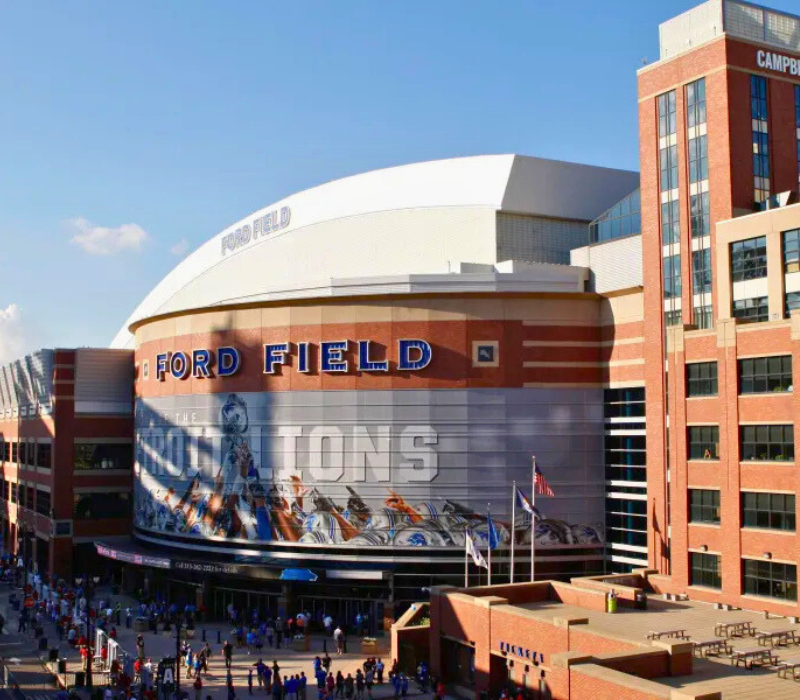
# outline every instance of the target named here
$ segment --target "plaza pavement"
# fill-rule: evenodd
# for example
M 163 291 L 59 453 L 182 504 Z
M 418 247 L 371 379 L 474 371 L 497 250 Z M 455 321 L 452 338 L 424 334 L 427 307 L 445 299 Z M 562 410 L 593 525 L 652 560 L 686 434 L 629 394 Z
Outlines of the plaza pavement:
M 0 635 L 0 657 L 19 659 L 19 663 L 8 663 L 24 693 L 35 700 L 51 700 L 55 697 L 56 689 L 44 665 L 47 660 L 47 652 L 38 650 L 38 643 L 31 629 L 21 634 L 17 633 L 19 614 L 9 607 L 9 593 L 15 592 L 18 598 L 22 592 L 5 587 L 0 592 L 0 609 L 6 620 L 5 634 Z M 232 676 L 237 698 L 244 700 L 249 697 L 247 679 L 249 670 L 260 656 L 248 654 L 246 648 L 235 648 L 229 623 L 197 624 L 196 635 L 190 642 L 194 651 L 199 651 L 203 646 L 202 634 L 204 629 L 213 652 L 209 666 L 209 673 L 203 675 L 202 699 L 209 695 L 214 700 L 227 700 L 226 671 L 217 632 L 222 643 L 227 639 L 234 645 L 232 661 Z M 305 673 L 309 680 L 306 700 L 316 700 L 317 694 L 313 673 L 313 660 L 316 655 L 322 656 L 325 637 L 312 634 L 309 652 L 299 652 L 283 648 L 277 650 L 264 647 L 260 658 L 269 666 L 277 659 L 281 675 Z M 331 671 L 335 674 L 340 669 L 345 676 L 360 668 L 366 657 L 360 653 L 360 639 L 352 635 L 348 639 L 348 653 L 338 657 L 334 652 L 332 640 L 327 640 L 327 647 L 332 659 Z M 162 657 L 175 655 L 175 642 L 174 631 L 169 638 L 162 633 L 143 632 L 146 658 L 151 658 L 155 666 Z M 64 642 L 58 643 L 54 624 L 47 622 L 44 628 L 49 648 L 58 647 L 60 658 L 67 659 L 67 676 L 71 678 L 73 672 L 83 670 L 79 652 Z M 380 641 L 387 653 L 381 656 L 387 669 L 384 685 L 373 687 L 373 698 L 391 698 L 394 694 L 393 687 L 388 682 L 388 669 L 391 665 L 388 650 L 389 640 L 386 634 Z M 122 625 L 117 626 L 117 641 L 128 654 L 135 657 L 137 634 L 131 629 L 126 628 L 123 614 Z M 99 588 L 94 601 L 111 598 L 113 606 L 119 601 L 123 609 L 138 607 L 136 601 L 126 596 L 110 596 L 110 589 Z M 189 700 L 194 700 L 193 679 L 185 680 L 185 667 L 181 667 L 181 689 L 189 691 Z M 409 684 L 409 696 L 423 697 L 413 680 Z M 266 691 L 258 689 L 254 675 L 253 697 L 267 698 Z M 103 676 L 95 672 L 93 680 L 96 687 L 103 684 Z

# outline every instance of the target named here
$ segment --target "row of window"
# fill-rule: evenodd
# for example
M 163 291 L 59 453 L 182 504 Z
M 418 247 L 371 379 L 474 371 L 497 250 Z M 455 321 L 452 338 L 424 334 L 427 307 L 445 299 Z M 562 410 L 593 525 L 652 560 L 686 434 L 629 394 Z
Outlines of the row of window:
M 738 393 L 742 395 L 768 393 L 776 393 L 793 391 L 792 359 L 790 355 L 780 356 L 742 359 L 738 361 Z M 692 363 L 686 365 L 686 392 L 688 397 L 711 396 L 718 394 L 718 365 L 716 361 Z
M 793 425 L 743 425 L 739 427 L 740 461 L 781 461 L 790 462 L 794 461 Z M 688 460 L 719 460 L 719 426 L 688 426 L 687 431 L 687 443 Z
M 797 601 L 797 565 L 775 562 L 744 559 L 742 563 L 743 594 L 773 598 L 786 601 Z M 721 559 L 719 555 L 696 552 L 690 552 L 690 584 L 721 590 L 722 584 Z
M 14 442 L 4 441 L 0 442 L 0 463 L 8 462 L 40 467 L 48 469 L 51 469 L 52 447 L 51 442 L 39 442 L 27 441 Z
M 794 494 L 782 494 L 751 492 L 741 492 L 741 520 L 743 528 L 757 528 L 790 531 L 796 531 L 796 519 L 795 498 Z M 721 519 L 720 498 L 720 491 L 712 489 L 689 489 L 689 521 L 693 523 L 719 524 Z
M 131 498 L 130 493 L 103 492 L 101 493 L 87 493 L 75 494 L 74 498 L 73 517 L 77 519 L 111 519 L 126 518 L 131 515 Z M 52 504 L 50 492 L 29 485 L 13 483 L 3 479 L 0 483 L 0 499 L 7 501 L 49 517 L 51 513 Z
M 21 507 L 36 511 L 38 513 L 49 517 L 51 509 L 51 496 L 50 492 L 31 486 L 27 486 L 23 484 L 12 483 L 3 479 L 0 483 L 0 497 L 4 500 L 17 504 Z
M 133 453 L 131 444 L 84 443 L 74 445 L 74 468 L 77 470 L 132 469 Z M 0 462 L 6 462 L 50 469 L 52 460 L 52 444 L 48 442 L 40 442 L 28 441 L 14 442 L 2 441 L 0 445 Z

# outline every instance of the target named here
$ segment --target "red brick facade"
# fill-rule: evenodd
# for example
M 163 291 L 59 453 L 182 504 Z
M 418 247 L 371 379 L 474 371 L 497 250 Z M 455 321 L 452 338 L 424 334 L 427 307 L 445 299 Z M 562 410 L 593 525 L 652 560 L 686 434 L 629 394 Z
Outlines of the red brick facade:
M 699 599 L 718 600 L 746 607 L 798 613 L 798 604 L 743 595 L 742 558 L 752 558 L 798 564 L 800 543 L 796 532 L 741 529 L 741 490 L 798 492 L 800 484 L 796 463 L 741 463 L 739 439 L 740 425 L 771 423 L 800 425 L 796 393 L 739 396 L 738 358 L 784 354 L 792 355 L 795 377 L 800 371 L 800 348 L 790 320 L 781 320 L 770 305 L 770 321 L 744 326 L 731 317 L 728 260 L 719 256 L 729 243 L 719 238 L 719 222 L 755 212 L 753 175 L 750 74 L 767 77 L 768 91 L 771 193 L 798 190 L 797 137 L 794 88 L 800 78 L 758 67 L 757 52 L 765 47 L 724 36 L 639 72 L 639 99 L 645 318 L 645 372 L 647 391 L 649 564 L 670 577 L 670 585 Z M 692 238 L 689 207 L 690 196 L 685 85 L 705 77 L 710 195 L 713 329 L 697 331 L 693 315 Z M 657 96 L 672 90 L 676 93 L 683 326 L 665 327 L 663 298 L 658 115 Z M 722 591 L 690 586 L 689 560 L 691 549 L 721 555 Z M 720 489 L 721 525 L 689 524 L 689 488 Z M 708 398 L 686 398 L 686 363 L 717 361 L 718 394 Z M 691 425 L 719 426 L 719 460 L 689 460 L 686 429 Z M 781 262 L 778 255 L 769 264 Z
M 33 439 L 49 439 L 51 447 L 50 467 L 39 467 L 22 461 L 0 460 L 0 478 L 12 484 L 24 484 L 30 488 L 41 487 L 50 493 L 50 507 L 48 515 L 37 511 L 45 509 L 36 502 L 38 491 L 29 501 L 29 508 L 9 500 L 0 500 L 0 510 L 3 523 L 3 544 L 6 552 L 18 552 L 37 564 L 41 573 L 54 573 L 66 579 L 86 573 L 83 569 L 86 563 L 76 563 L 73 548 L 80 544 L 90 545 L 97 537 L 129 535 L 131 528 L 130 517 L 107 520 L 74 520 L 76 489 L 121 490 L 130 492 L 133 472 L 101 474 L 94 471 L 78 472 L 74 469 L 76 440 L 132 439 L 133 429 L 132 410 L 129 415 L 95 415 L 75 412 L 76 354 L 75 350 L 56 350 L 54 354 L 52 412 L 9 418 L 0 417 L 0 441 L 22 444 Z M 20 537 L 27 528 L 27 542 L 20 545 Z

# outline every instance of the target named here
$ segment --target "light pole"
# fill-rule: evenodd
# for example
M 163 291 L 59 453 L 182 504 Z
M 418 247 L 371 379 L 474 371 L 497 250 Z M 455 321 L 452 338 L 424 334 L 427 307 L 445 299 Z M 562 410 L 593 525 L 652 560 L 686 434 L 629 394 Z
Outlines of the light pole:
M 80 587 L 82 582 L 86 581 L 86 586 L 84 594 L 86 598 L 87 638 L 87 653 L 86 684 L 87 690 L 91 692 L 93 685 L 92 671 L 93 665 L 92 642 L 92 622 L 91 607 L 94 588 L 93 584 L 98 585 L 100 577 L 96 576 L 91 578 L 88 575 L 82 578 L 80 577 L 75 578 L 76 586 Z

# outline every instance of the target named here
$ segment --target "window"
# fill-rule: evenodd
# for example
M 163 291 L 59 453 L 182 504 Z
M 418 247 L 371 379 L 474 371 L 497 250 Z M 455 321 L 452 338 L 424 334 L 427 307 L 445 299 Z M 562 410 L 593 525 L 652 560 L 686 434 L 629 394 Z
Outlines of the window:
M 700 79 L 686 86 L 686 96 L 688 125 L 690 128 L 702 124 L 706 122 L 706 96 L 705 79 Z
M 126 469 L 132 469 L 132 446 L 127 444 L 81 443 L 74 446 L 74 465 L 76 470 Z
M 731 244 L 731 282 L 736 282 L 760 278 L 767 276 L 767 260 L 766 237 L 763 236 L 735 242 Z
M 11 502 L 13 503 L 17 503 L 18 501 L 18 484 L 12 482 L 11 485 Z
M 696 238 L 710 234 L 710 210 L 709 193 L 705 192 L 700 194 L 691 196 L 690 203 L 690 209 L 692 236 Z
M 680 234 L 680 225 L 679 200 L 675 200 L 662 203 L 661 208 L 662 245 L 666 245 L 678 243 Z
M 738 319 L 743 323 L 764 322 L 768 320 L 768 297 L 753 298 L 737 300 L 733 301 L 733 316 Z
M 124 518 L 130 516 L 130 493 L 115 493 L 88 493 L 74 494 L 74 518 L 79 519 L 109 519 Z
M 720 559 L 718 555 L 694 552 L 690 552 L 690 585 L 721 589 L 721 582 Z
M 791 531 L 796 529 L 795 495 L 789 494 L 778 494 L 742 492 L 742 522 L 744 527 L 764 528 Z
M 768 120 L 767 81 L 764 77 L 751 75 L 751 108 L 753 159 L 754 187 L 754 198 L 756 203 L 760 203 L 769 198 L 770 190 L 770 176 Z
M 680 259 L 679 255 L 663 257 L 664 299 L 677 298 L 681 297 L 681 280 Z
M 608 240 L 618 237 L 641 233 L 641 214 L 640 191 L 638 188 L 602 214 L 590 224 L 590 243 Z
M 786 317 L 789 317 L 794 309 L 800 308 L 800 292 L 790 292 L 785 295 L 785 313 Z
M 793 383 L 792 376 L 792 360 L 791 355 L 783 356 L 743 359 L 738 361 L 739 377 L 739 394 L 748 394 L 791 391 Z
M 698 329 L 709 329 L 713 327 L 713 307 L 710 305 L 704 305 L 706 306 L 694 307 L 694 322 Z
M 677 189 L 678 185 L 678 176 L 677 145 L 671 145 L 660 149 L 660 159 L 661 191 L 665 192 Z
M 19 449 L 19 445 L 16 440 L 11 442 L 11 463 L 18 463 Z
M 720 492 L 717 490 L 701 489 L 689 489 L 690 515 L 690 522 L 697 523 L 703 523 L 720 524 Z
M 42 515 L 50 516 L 51 502 L 50 493 L 40 489 L 36 489 L 36 512 Z
M 678 310 L 666 311 L 664 315 L 665 323 L 666 326 L 671 326 L 680 325 L 682 321 L 682 314 L 679 308 Z
M 719 459 L 719 430 L 718 426 L 688 426 L 689 460 L 715 460 Z
M 604 414 L 605 418 L 627 417 L 643 417 L 645 414 L 645 389 L 642 387 L 630 387 L 632 388 L 610 389 L 604 391 Z
M 784 273 L 800 272 L 800 229 L 795 229 L 782 233 L 783 256 L 784 268 Z
M 52 446 L 50 442 L 44 443 L 43 442 L 38 444 L 36 465 L 41 468 L 50 469 L 51 467 Z
M 797 601 L 797 576 L 796 565 L 766 561 L 746 560 L 744 562 L 744 593 L 748 594 L 768 597 L 791 601 Z
M 26 507 L 26 492 L 27 490 L 24 484 L 18 484 L 18 502 L 21 507 Z
M 676 95 L 674 90 L 658 96 L 659 130 L 659 137 L 664 137 L 676 133 L 676 128 L 677 124 L 676 117 Z
M 781 461 L 792 462 L 794 457 L 793 425 L 745 425 L 740 427 L 741 461 Z
M 717 362 L 701 362 L 701 363 L 686 364 L 687 382 L 687 397 L 716 395 L 718 391 L 718 369 Z
M 689 140 L 688 144 L 689 160 L 689 179 L 690 183 L 697 183 L 708 179 L 708 162 L 707 139 L 706 134 Z
M 704 293 L 711 292 L 712 280 L 710 249 L 707 248 L 692 252 L 693 278 L 693 293 Z

